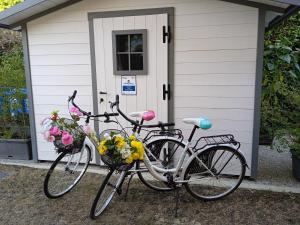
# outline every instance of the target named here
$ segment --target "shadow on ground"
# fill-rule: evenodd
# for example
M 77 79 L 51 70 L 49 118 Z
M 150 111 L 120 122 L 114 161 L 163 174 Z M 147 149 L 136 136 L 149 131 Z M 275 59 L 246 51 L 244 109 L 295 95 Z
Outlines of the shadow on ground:
M 137 224 L 141 225 L 146 224 L 186 224 L 190 225 L 197 224 L 293 224 L 299 224 L 300 220 L 299 207 L 300 209 L 300 195 L 294 194 L 272 193 L 274 192 L 239 190 L 222 200 L 213 202 L 201 202 L 189 196 L 183 188 L 178 219 L 174 217 L 174 212 L 175 202 L 174 193 L 161 193 L 150 190 L 141 184 L 137 179 L 133 180 L 128 197 L 126 202 L 122 196 L 116 198 L 106 212 L 101 217 L 94 221 L 88 217 L 89 211 L 94 198 L 103 178 L 101 175 L 87 173 L 77 187 L 71 192 L 62 198 L 54 200 L 47 199 L 43 193 L 43 180 L 47 171 L 22 167 L 0 165 L 0 171 L 10 175 L 0 181 L 0 223 L 8 225 L 23 225 L 27 224 L 42 225 L 62 225 L 103 224 L 108 225 L 112 224 L 116 225 L 123 224 Z

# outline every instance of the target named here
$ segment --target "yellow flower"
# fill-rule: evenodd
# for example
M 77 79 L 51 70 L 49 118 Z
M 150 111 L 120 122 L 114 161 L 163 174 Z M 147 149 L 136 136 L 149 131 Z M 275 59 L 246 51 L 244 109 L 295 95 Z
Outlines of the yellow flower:
M 138 143 L 140 142 L 136 141 L 132 141 L 131 143 L 131 147 L 138 148 Z
M 126 142 L 124 141 L 118 141 L 116 145 L 116 146 L 119 150 L 124 148 L 126 144 Z
M 104 155 L 106 153 L 107 149 L 107 147 L 103 145 L 102 147 L 101 144 L 98 148 L 98 150 L 100 154 L 100 155 Z
M 133 135 L 130 135 L 129 138 L 130 141 L 135 141 L 136 139 L 137 138 Z
M 120 135 L 115 136 L 115 140 L 114 138 L 115 143 L 124 141 L 124 138 Z
M 132 155 L 130 156 L 128 158 L 127 157 L 125 161 L 128 165 L 129 164 L 133 162 L 133 158 Z
M 144 158 L 144 147 L 142 142 L 138 141 L 132 141 L 131 143 L 131 147 L 132 147 L 136 149 L 139 156 L 138 159 L 143 160 Z
M 107 149 L 106 145 L 105 147 L 106 140 L 102 141 L 101 140 L 99 147 L 98 146 L 98 150 L 100 154 L 100 155 L 104 155 L 106 153 Z
M 137 147 L 137 148 L 139 151 L 142 150 L 140 151 L 144 150 L 144 146 L 143 146 L 142 142 L 138 142 Z
M 139 150 L 138 148 L 139 160 L 144 160 L 144 148 L 140 148 Z
M 132 158 L 135 160 L 138 160 L 140 156 L 139 153 L 136 152 L 132 154 Z

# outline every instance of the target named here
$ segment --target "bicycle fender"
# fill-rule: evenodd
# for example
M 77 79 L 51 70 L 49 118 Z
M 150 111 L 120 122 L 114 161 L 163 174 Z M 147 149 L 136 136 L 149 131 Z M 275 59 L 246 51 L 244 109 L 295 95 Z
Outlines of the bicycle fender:
M 158 137 L 153 137 L 149 139 L 149 140 L 145 142 L 146 146 L 147 144 L 158 140 L 172 140 L 179 141 L 183 143 L 184 145 L 188 144 L 186 142 L 182 141 L 179 139 L 174 137 L 166 136 L 156 136 Z

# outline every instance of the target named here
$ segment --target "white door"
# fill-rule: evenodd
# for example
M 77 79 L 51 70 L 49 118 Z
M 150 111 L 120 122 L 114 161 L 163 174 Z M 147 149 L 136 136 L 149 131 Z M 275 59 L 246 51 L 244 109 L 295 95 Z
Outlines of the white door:
M 94 19 L 95 60 L 96 64 L 98 101 L 101 97 L 105 101 L 98 106 L 99 113 L 110 112 L 108 101 L 114 100 L 116 94 L 120 94 L 120 109 L 127 114 L 134 111 L 154 110 L 156 114 L 156 119 L 152 122 L 162 121 L 167 122 L 168 118 L 168 102 L 167 98 L 163 99 L 163 85 L 168 85 L 168 43 L 163 43 L 163 26 L 167 27 L 168 23 L 168 14 L 157 14 L 153 15 L 131 16 L 122 17 L 100 18 Z M 121 75 L 115 75 L 113 65 L 113 36 L 113 31 L 132 31 L 141 29 L 146 30 L 147 40 L 147 46 L 143 46 L 143 49 L 147 48 L 146 60 L 147 66 L 147 73 L 143 75 L 136 74 L 136 95 L 125 95 L 121 93 Z M 103 129 L 116 128 L 116 125 L 99 123 L 100 133 Z M 128 127 L 129 124 L 119 117 L 121 123 Z M 105 91 L 108 94 L 98 94 Z

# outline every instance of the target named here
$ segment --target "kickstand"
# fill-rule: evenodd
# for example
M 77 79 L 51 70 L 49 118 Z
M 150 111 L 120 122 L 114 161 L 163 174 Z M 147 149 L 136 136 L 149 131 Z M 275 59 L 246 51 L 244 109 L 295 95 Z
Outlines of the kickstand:
M 130 183 L 132 179 L 135 174 L 133 172 L 130 176 L 130 178 L 129 178 L 126 190 L 125 195 L 125 201 L 127 201 L 127 196 L 129 189 Z
M 176 197 L 175 201 L 176 199 L 175 212 L 175 218 L 179 217 L 178 216 L 178 212 L 180 200 L 180 192 L 179 194 L 180 188 L 179 187 L 175 187 L 174 192 L 175 190 L 175 199 Z

